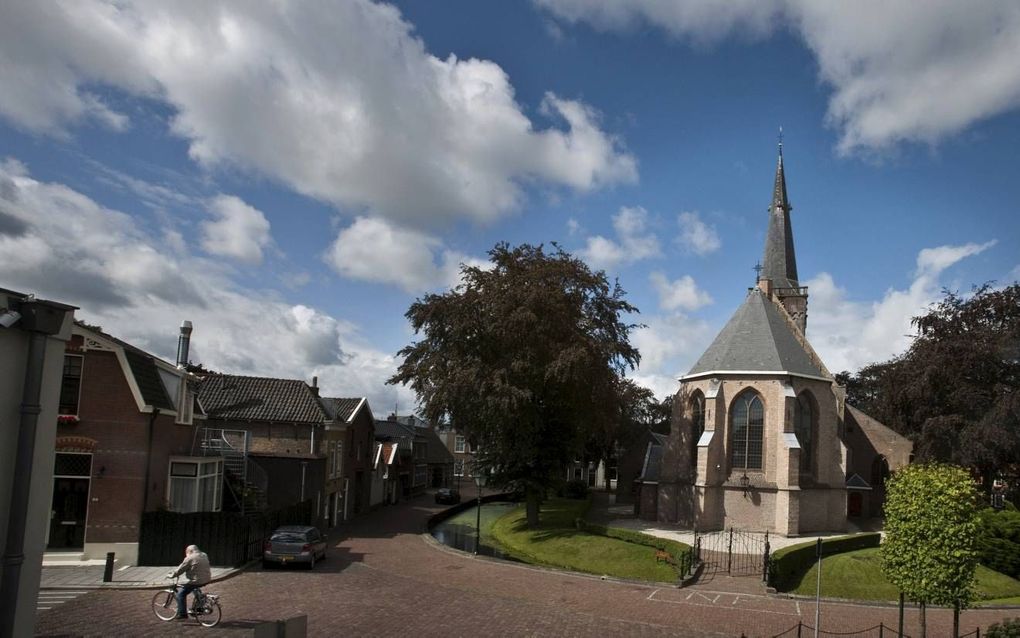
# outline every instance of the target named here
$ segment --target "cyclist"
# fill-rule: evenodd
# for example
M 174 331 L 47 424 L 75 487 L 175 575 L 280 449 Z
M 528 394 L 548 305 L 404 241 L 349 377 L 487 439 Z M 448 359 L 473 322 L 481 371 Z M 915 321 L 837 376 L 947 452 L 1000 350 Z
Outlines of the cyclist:
M 187 596 L 194 590 L 209 583 L 211 579 L 211 569 L 208 556 L 195 545 L 189 545 L 185 551 L 185 558 L 178 568 L 168 574 L 168 578 L 173 578 L 185 573 L 188 580 L 179 590 L 177 596 L 178 609 L 177 614 L 177 619 L 187 619 Z

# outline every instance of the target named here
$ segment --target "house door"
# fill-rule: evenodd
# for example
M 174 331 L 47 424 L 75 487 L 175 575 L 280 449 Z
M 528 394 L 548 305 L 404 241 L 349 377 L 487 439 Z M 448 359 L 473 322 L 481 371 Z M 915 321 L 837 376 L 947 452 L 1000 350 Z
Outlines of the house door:
M 51 507 L 51 519 L 47 549 L 82 549 L 84 544 L 90 484 L 92 454 L 57 453 L 55 458 L 53 492 Z
M 861 492 L 850 492 L 848 496 L 848 511 L 847 513 L 848 517 L 859 517 L 862 515 L 863 505 L 863 498 Z

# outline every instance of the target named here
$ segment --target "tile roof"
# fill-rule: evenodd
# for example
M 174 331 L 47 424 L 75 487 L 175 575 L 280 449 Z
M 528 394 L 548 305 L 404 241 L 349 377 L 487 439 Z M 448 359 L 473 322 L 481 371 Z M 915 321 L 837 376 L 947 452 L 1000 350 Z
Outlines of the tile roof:
M 355 411 L 364 399 L 359 397 L 357 398 L 341 398 L 323 397 L 318 400 L 330 419 L 346 422 L 352 417 Z
M 664 446 L 649 442 L 641 475 L 638 480 L 648 482 L 657 482 L 659 479 Z
M 377 439 L 384 439 L 388 438 L 395 439 L 399 439 L 404 438 L 409 439 L 413 439 L 415 435 L 414 426 L 410 426 L 394 421 L 375 419 L 375 435 Z
M 326 412 L 304 380 L 269 378 L 222 374 L 208 374 L 199 385 L 199 398 L 210 418 L 276 422 L 285 422 L 321 424 L 328 418 Z
M 714 371 L 783 371 L 795 374 L 818 377 L 826 377 L 794 333 L 795 329 L 771 300 L 758 288 L 752 288 L 745 300 L 690 371 L 687 376 Z

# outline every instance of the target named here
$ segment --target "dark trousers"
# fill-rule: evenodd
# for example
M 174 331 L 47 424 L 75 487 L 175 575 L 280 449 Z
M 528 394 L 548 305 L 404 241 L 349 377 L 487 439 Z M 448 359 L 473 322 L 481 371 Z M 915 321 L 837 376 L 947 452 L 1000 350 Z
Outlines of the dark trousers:
M 187 617 L 187 595 L 201 586 L 199 584 L 192 582 L 188 582 L 180 587 L 177 594 L 178 612 L 178 617 Z

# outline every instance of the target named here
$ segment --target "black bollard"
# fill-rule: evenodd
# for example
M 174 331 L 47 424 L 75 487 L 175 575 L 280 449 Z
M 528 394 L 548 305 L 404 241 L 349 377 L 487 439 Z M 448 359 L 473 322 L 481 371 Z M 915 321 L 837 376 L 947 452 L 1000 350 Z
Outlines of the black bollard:
M 106 560 L 103 578 L 103 582 L 112 582 L 113 578 L 113 570 L 115 559 L 115 552 L 108 552 L 106 556 Z

